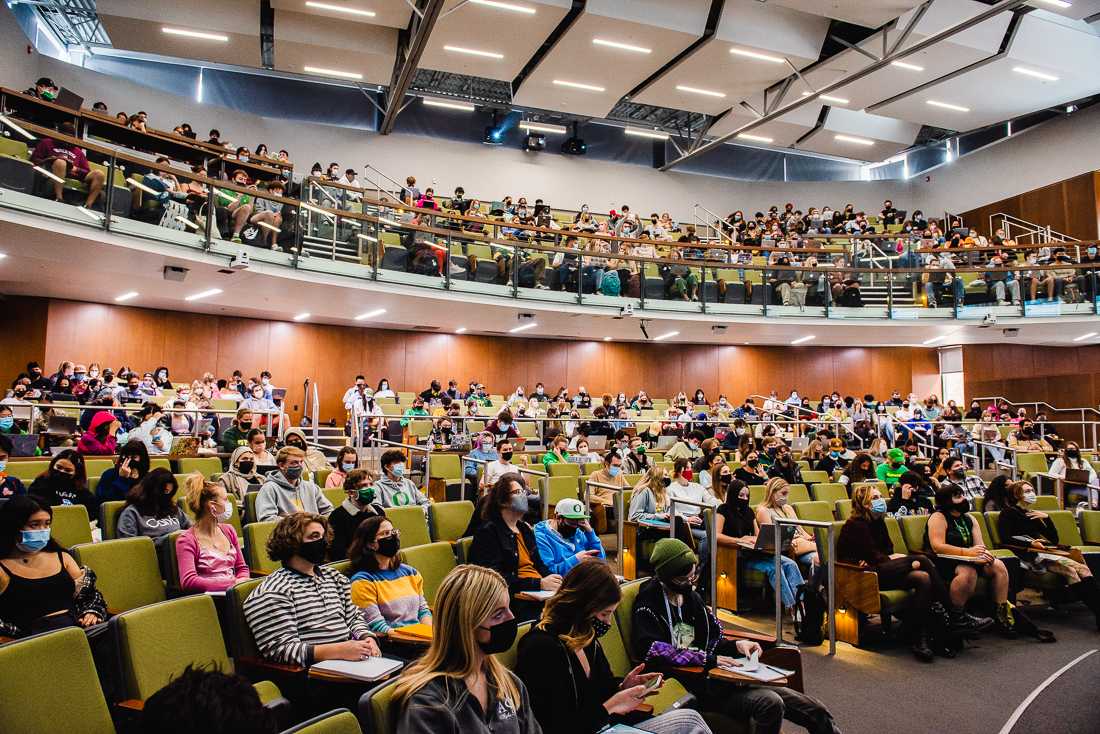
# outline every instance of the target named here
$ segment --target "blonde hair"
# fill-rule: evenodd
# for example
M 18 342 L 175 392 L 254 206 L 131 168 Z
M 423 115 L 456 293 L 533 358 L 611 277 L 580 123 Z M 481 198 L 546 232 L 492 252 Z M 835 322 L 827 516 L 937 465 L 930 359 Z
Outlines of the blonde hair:
M 394 690 L 393 699 L 397 710 L 402 710 L 412 695 L 438 678 L 448 678 L 459 682 L 476 673 L 477 646 L 476 630 L 492 614 L 501 596 L 508 598 L 508 587 L 500 573 L 486 567 L 471 565 L 460 565 L 447 575 L 439 587 L 433 611 L 433 626 L 439 632 L 434 635 L 426 653 L 402 672 Z M 500 699 L 517 709 L 521 700 L 518 689 L 512 676 L 494 655 L 485 657 L 485 671 L 489 685 L 495 688 Z
M 764 499 L 762 504 L 769 508 L 775 509 L 776 507 L 773 501 L 774 495 L 784 488 L 789 487 L 789 483 L 784 479 L 780 477 L 772 477 L 766 482 Z
M 278 450 L 276 457 L 276 464 L 284 464 L 291 458 L 299 458 L 304 460 L 305 456 L 305 452 L 298 448 L 293 446 L 285 446 Z
M 660 466 L 652 465 L 643 477 L 634 488 L 635 492 L 648 488 L 654 496 L 655 500 L 655 507 L 658 512 L 666 510 L 668 506 L 668 500 L 667 489 L 663 482 L 666 475 L 666 469 Z
M 870 499 L 871 493 L 877 486 L 871 483 L 862 483 L 855 486 L 852 491 L 851 502 L 851 512 L 852 516 L 864 519 L 870 519 Z M 900 491 L 900 481 L 895 491 Z
M 186 503 L 194 515 L 197 522 L 206 512 L 206 503 L 216 498 L 218 490 L 224 488 L 221 484 L 209 481 L 200 473 L 196 471 L 187 475 L 184 482 Z

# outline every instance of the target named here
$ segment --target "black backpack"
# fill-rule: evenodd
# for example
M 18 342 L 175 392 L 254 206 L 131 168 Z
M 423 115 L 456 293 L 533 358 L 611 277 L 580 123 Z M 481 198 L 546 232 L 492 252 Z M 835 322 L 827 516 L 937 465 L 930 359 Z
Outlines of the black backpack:
M 796 634 L 796 640 L 805 645 L 814 646 L 822 644 L 824 637 L 822 630 L 825 622 L 827 607 L 827 602 L 818 584 L 807 583 L 800 586 L 796 592 L 794 607 L 794 623 Z

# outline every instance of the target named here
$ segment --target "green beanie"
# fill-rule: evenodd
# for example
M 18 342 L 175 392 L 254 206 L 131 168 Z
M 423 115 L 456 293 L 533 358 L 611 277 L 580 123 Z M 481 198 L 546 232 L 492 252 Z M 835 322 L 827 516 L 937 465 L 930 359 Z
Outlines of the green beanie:
M 659 578 L 668 579 L 686 575 L 694 564 L 698 562 L 696 554 L 681 540 L 674 538 L 663 538 L 655 544 L 650 556 L 650 562 Z
M 905 458 L 905 454 L 900 448 L 893 448 L 888 451 L 886 456 L 889 461 L 900 463 L 904 462 Z

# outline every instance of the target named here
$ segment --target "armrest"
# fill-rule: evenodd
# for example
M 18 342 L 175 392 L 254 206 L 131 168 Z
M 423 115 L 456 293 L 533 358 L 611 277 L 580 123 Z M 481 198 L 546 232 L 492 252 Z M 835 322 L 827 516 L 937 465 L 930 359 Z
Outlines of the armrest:
M 242 657 L 237 660 L 238 664 L 249 666 L 292 675 L 297 675 L 305 673 L 307 669 L 301 666 L 275 663 L 256 657 L 247 657 Z
M 116 705 L 121 708 L 137 712 L 143 711 L 144 705 L 144 701 L 140 699 L 127 699 L 118 702 Z
M 775 636 L 751 631 L 738 629 L 732 630 L 722 630 L 723 638 L 729 640 L 736 640 L 741 639 L 755 641 L 761 643 L 761 645 L 773 645 L 777 642 Z

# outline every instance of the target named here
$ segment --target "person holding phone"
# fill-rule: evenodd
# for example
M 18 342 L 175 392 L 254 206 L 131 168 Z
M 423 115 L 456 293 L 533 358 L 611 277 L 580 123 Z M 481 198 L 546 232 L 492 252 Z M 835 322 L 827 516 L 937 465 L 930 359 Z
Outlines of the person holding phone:
M 589 558 L 605 560 L 606 556 L 600 540 L 594 531 L 589 521 L 589 515 L 583 503 L 576 498 L 564 498 L 557 503 L 554 517 L 537 523 L 534 528 L 535 541 L 540 555 L 552 573 L 563 576 L 578 564 Z
M 660 673 L 645 673 L 645 664 L 640 664 L 622 678 L 615 677 L 599 639 L 611 629 L 615 611 L 623 597 L 617 580 L 607 564 L 594 560 L 584 560 L 570 570 L 559 591 L 546 605 L 540 621 L 520 642 L 516 672 L 527 688 L 533 712 L 545 734 L 594 734 L 609 724 L 624 722 L 639 730 L 664 734 L 709 734 L 710 730 L 698 712 L 688 709 L 675 709 L 645 721 L 644 714 L 634 713 L 638 706 L 660 689 L 663 679 Z
M 150 459 L 145 445 L 140 439 L 132 439 L 119 449 L 118 458 L 114 466 L 104 471 L 96 488 L 96 497 L 100 502 L 124 500 L 134 487 L 143 479 L 150 469 Z

